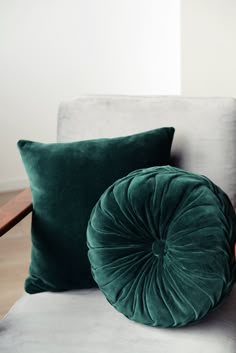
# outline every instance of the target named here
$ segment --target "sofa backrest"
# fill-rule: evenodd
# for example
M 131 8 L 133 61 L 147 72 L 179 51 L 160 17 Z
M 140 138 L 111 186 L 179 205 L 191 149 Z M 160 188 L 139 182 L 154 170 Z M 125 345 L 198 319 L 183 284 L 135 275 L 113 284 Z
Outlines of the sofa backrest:
M 176 128 L 172 150 L 172 158 L 173 164 L 181 168 L 207 176 L 224 190 L 229 196 L 236 207 L 236 100 L 232 98 L 191 98 L 171 96 L 83 96 L 77 99 L 68 102 L 64 102 L 59 106 L 57 141 L 63 142 L 90 139 L 94 138 L 123 136 L 165 126 L 172 126 Z

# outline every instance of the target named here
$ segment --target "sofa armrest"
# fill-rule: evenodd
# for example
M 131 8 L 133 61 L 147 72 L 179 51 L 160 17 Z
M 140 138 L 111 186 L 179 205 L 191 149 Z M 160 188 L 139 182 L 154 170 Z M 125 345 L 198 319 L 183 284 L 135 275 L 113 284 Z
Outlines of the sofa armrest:
M 16 196 L 11 200 L 0 208 L 0 237 L 8 231 L 24 218 L 27 214 L 29 214 L 32 210 L 31 192 L 29 188 L 16 195 Z

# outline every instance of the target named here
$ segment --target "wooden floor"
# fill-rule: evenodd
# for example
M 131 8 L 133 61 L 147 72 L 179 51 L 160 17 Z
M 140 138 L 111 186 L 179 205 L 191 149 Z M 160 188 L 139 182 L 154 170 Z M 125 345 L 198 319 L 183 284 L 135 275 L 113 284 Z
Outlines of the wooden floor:
M 21 296 L 24 291 L 24 281 L 27 276 L 31 249 L 30 232 L 31 214 L 19 223 L 11 230 L 2 237 L 0 239 L 0 319 L 4 316 L 17 299 Z M 6 193 L 0 193 L 0 206 L 15 196 L 19 192 L 8 192 Z

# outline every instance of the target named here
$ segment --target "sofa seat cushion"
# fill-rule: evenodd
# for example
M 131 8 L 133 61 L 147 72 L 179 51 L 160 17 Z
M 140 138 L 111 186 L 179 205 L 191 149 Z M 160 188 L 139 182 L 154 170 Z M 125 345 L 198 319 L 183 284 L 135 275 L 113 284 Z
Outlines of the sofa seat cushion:
M 230 296 L 221 307 L 210 314 L 198 324 L 182 328 L 169 329 L 146 326 L 129 320 L 114 309 L 106 300 L 103 294 L 98 289 L 70 291 L 58 293 L 45 292 L 33 295 L 26 294 L 15 304 L 7 315 L 0 323 L 0 352 L 9 353 L 63 353 L 67 352 L 74 353 L 153 353 L 159 352 L 164 353 L 207 353 L 211 352 L 218 353 L 235 353 L 236 349 L 236 286 Z
M 87 232 L 89 251 L 89 257 L 92 267 L 92 272 L 97 283 L 109 302 L 119 311 L 132 320 L 152 326 L 173 327 L 190 324 L 201 319 L 210 311 L 218 306 L 230 292 L 234 281 L 235 269 L 234 246 L 236 238 L 236 218 L 234 210 L 226 194 L 206 177 L 168 166 L 148 168 L 136 171 L 117 181 L 105 191 L 92 212 Z

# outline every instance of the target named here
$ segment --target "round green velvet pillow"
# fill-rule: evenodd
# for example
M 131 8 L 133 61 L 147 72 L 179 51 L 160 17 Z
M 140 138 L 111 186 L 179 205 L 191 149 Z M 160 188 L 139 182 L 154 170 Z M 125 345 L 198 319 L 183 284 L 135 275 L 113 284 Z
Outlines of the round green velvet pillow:
M 236 217 L 232 206 L 226 194 L 206 177 L 187 172 L 170 166 L 138 170 L 117 181 L 105 191 L 94 208 L 87 228 L 87 240 L 92 271 L 95 280 L 109 302 L 120 312 L 134 321 L 153 326 L 171 327 L 182 326 L 198 321 L 219 304 L 229 293 L 234 282 L 235 268 L 234 248 L 236 229 Z

